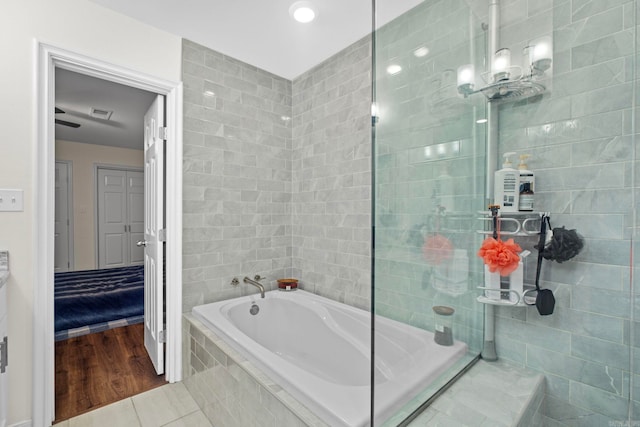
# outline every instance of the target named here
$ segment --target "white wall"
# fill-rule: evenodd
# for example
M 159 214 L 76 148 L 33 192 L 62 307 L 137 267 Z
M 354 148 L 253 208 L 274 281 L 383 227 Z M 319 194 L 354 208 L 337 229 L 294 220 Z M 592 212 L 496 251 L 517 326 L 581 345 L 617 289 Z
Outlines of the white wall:
M 34 294 L 44 283 L 34 283 L 34 235 L 35 219 L 33 190 L 37 147 L 36 104 L 36 40 L 171 81 L 180 81 L 181 41 L 179 37 L 163 32 L 85 0 L 22 0 L 3 2 L 0 17 L 0 51 L 3 55 L 0 70 L 0 115 L 2 122 L 3 136 L 0 140 L 0 188 L 23 188 L 25 197 L 25 211 L 14 213 L 0 212 L 0 248 L 10 250 L 11 276 L 8 284 L 9 314 L 9 408 L 8 425 L 31 419 L 32 397 L 33 324 L 32 319 Z
M 93 144 L 57 140 L 55 158 L 61 160 L 71 161 L 72 165 L 73 210 L 74 252 L 74 270 L 87 270 L 97 268 L 95 249 L 95 195 L 96 185 L 94 175 L 95 164 L 101 164 L 144 168 L 144 150 L 137 150 Z

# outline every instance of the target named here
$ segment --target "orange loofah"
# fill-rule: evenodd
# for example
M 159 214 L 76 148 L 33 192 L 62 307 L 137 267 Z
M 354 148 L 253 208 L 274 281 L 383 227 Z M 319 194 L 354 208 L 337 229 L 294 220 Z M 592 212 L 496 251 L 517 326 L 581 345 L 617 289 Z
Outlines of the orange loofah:
M 433 265 L 440 265 L 442 262 L 451 258 L 453 253 L 453 245 L 449 239 L 440 234 L 426 236 L 423 247 L 423 254 L 426 261 Z
M 479 257 L 483 258 L 484 262 L 489 268 L 490 273 L 498 271 L 501 276 L 507 276 L 517 269 L 520 258 L 519 254 L 522 250 L 520 246 L 511 239 L 505 242 L 489 237 L 483 243 L 477 254 Z

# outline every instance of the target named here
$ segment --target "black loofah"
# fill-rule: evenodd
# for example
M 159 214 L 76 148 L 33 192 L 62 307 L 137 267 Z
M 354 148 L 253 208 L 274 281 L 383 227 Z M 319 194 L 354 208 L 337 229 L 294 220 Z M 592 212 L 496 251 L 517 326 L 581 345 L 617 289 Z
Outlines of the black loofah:
M 546 259 L 556 261 L 559 263 L 570 260 L 578 254 L 582 249 L 584 245 L 582 238 L 578 234 L 575 229 L 568 230 L 563 226 L 562 227 L 553 229 L 553 237 L 549 243 L 545 245 L 541 255 Z M 539 248 L 536 244 L 536 249 L 540 249 Z

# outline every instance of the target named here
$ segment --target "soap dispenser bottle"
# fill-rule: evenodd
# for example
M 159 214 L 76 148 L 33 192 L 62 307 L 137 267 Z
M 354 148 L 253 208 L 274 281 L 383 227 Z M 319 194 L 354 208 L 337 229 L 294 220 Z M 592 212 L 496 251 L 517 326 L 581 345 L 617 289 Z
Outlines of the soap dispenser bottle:
M 495 172 L 494 177 L 494 204 L 499 205 L 501 212 L 518 212 L 519 206 L 519 171 L 514 169 L 510 157 L 516 154 L 513 152 L 508 152 L 503 155 L 504 159 L 503 168 Z
M 529 154 L 523 154 L 519 156 L 520 162 L 518 166 L 519 176 L 519 211 L 533 211 L 534 202 L 535 180 L 534 173 L 528 169 L 527 160 L 530 156 Z

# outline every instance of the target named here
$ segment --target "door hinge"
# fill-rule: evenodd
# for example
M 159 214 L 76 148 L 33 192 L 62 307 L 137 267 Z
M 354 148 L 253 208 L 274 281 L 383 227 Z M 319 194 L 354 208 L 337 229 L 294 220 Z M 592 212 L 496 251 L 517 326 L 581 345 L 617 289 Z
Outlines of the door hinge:
M 6 370 L 7 365 L 8 367 L 8 338 L 6 335 L 0 343 L 0 373 L 4 373 Z
M 158 232 L 158 237 L 159 241 L 164 242 L 166 242 L 166 229 L 159 229 Z
M 159 127 L 158 130 L 158 137 L 161 139 L 166 141 L 168 138 L 168 131 L 167 127 Z
M 166 337 L 165 330 L 161 330 L 159 333 L 159 342 L 162 343 L 166 343 Z

